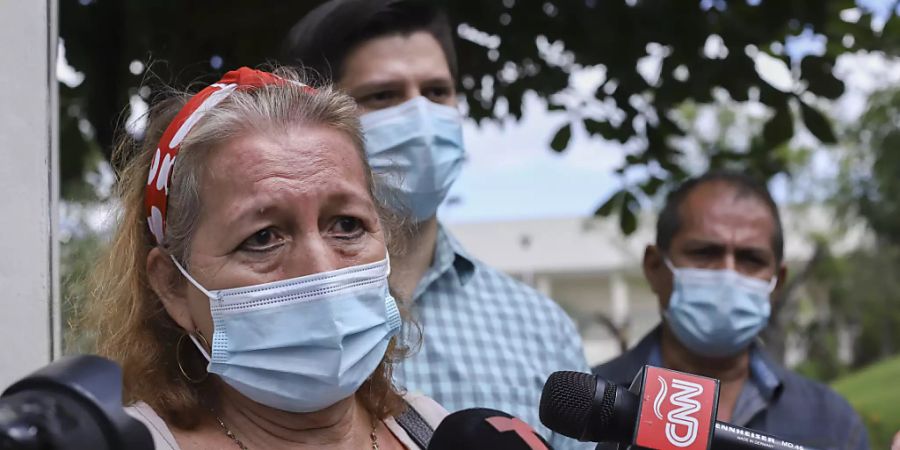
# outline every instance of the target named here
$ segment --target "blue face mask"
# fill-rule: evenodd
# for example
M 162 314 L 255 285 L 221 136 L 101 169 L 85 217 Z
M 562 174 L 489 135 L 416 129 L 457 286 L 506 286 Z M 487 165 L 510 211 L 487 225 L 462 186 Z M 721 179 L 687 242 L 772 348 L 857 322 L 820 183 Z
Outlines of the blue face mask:
M 675 268 L 667 258 L 666 263 L 673 273 L 674 284 L 668 307 L 663 316 L 670 329 L 679 341 L 694 353 L 708 357 L 724 357 L 736 355 L 748 347 L 763 328 L 767 325 L 771 312 L 770 295 L 774 288 L 777 277 L 768 282 L 743 275 L 731 270 L 713 270 L 689 268 Z
M 404 212 L 409 212 L 418 223 L 434 217 L 439 206 L 460 173 L 465 156 L 462 137 L 462 123 L 460 113 L 454 108 L 432 102 L 420 96 L 396 106 L 364 114 L 360 118 L 366 141 L 366 150 L 373 172 L 385 177 L 389 191 L 384 195 Z
M 321 410 L 354 394 L 382 361 L 391 338 L 399 329 L 401 321 L 397 305 L 388 290 L 389 261 L 385 259 L 379 262 L 243 288 L 208 291 L 193 279 L 176 261 L 176 265 L 190 282 L 209 297 L 214 329 L 210 356 L 191 334 L 193 341 L 209 361 L 208 372 L 217 374 L 234 389 L 256 402 L 281 410 L 293 412 L 309 412 Z

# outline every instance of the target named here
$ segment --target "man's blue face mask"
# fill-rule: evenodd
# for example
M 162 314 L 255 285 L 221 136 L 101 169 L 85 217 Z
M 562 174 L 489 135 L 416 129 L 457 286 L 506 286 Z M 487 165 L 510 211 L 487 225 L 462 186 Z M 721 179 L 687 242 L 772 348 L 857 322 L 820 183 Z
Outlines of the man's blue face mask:
M 666 258 L 665 262 L 673 274 L 673 289 L 664 317 L 670 329 L 679 341 L 695 354 L 708 357 L 724 357 L 736 355 L 748 347 L 767 324 L 771 313 L 770 296 L 777 281 L 777 276 L 767 281 L 743 275 L 732 270 L 714 270 L 690 268 L 677 268 Z
M 389 191 L 382 194 L 401 211 L 408 213 L 419 223 L 434 217 L 439 206 L 460 173 L 465 156 L 463 144 L 461 116 L 457 109 L 432 102 L 420 96 L 396 106 L 364 114 L 360 118 L 365 136 L 367 157 L 374 173 L 385 177 Z

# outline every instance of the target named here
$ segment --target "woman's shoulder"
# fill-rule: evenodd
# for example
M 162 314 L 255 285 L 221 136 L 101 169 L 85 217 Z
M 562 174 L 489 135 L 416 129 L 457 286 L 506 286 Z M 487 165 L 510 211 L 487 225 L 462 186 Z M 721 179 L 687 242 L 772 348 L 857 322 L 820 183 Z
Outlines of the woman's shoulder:
M 138 402 L 129 406 L 125 407 L 125 411 L 130 415 L 144 424 L 149 431 L 153 439 L 155 450 L 180 450 L 174 436 L 162 418 L 147 404 L 143 402 Z
M 425 421 L 430 426 L 435 429 L 445 417 L 449 414 L 447 410 L 431 398 L 422 394 L 414 393 L 408 393 L 402 397 Z

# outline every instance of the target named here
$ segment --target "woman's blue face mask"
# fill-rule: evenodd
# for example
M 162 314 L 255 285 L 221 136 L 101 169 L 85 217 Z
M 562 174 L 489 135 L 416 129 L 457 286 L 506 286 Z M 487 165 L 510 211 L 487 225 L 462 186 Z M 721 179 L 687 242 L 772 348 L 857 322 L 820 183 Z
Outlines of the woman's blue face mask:
M 177 267 L 188 280 L 209 298 L 214 328 L 211 356 L 192 334 L 192 340 L 209 361 L 208 372 L 217 374 L 234 389 L 256 402 L 281 410 L 293 412 L 311 412 L 321 410 L 354 394 L 371 375 L 383 359 L 391 338 L 399 331 L 401 320 L 397 305 L 388 288 L 389 260 L 252 286 L 214 291 L 206 290 L 173 259 Z

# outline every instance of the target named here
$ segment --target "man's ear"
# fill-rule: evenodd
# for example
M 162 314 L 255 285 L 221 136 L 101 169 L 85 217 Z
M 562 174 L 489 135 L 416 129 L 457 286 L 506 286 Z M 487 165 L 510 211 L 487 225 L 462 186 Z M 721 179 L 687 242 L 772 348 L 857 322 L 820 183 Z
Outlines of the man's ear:
M 167 312 L 174 321 L 187 332 L 192 332 L 196 330 L 197 326 L 190 312 L 188 302 L 186 284 L 181 280 L 182 276 L 169 256 L 158 247 L 154 247 L 149 253 L 147 257 L 146 267 L 149 284 L 161 301 Z
M 672 287 L 672 275 L 664 261 L 662 253 L 656 245 L 648 245 L 645 250 L 642 267 L 644 275 L 653 292 L 657 295 L 661 308 L 666 310 Z

